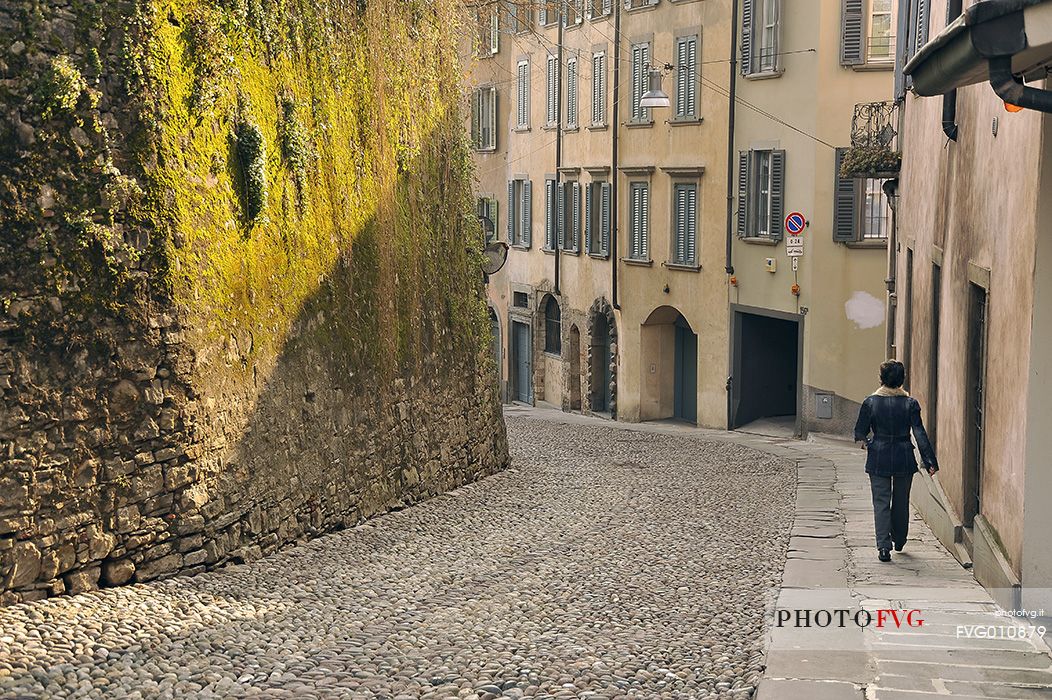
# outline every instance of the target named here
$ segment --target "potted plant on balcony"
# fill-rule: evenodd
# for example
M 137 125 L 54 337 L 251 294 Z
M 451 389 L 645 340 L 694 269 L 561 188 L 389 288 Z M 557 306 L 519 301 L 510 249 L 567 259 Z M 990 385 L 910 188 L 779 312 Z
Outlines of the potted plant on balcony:
M 888 146 L 873 144 L 874 145 L 854 146 L 845 151 L 841 161 L 840 176 L 846 178 L 876 178 L 883 179 L 897 177 L 901 166 L 901 153 L 893 150 Z

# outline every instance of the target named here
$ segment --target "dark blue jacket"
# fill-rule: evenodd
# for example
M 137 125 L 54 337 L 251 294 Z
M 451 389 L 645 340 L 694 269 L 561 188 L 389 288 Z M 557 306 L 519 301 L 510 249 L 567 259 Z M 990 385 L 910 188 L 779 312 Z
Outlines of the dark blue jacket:
M 917 462 L 910 437 L 911 429 L 925 467 L 937 466 L 936 456 L 922 423 L 919 403 L 909 395 L 895 396 L 870 395 L 863 402 L 854 431 L 855 440 L 867 442 L 866 472 L 880 476 L 906 475 L 917 471 Z

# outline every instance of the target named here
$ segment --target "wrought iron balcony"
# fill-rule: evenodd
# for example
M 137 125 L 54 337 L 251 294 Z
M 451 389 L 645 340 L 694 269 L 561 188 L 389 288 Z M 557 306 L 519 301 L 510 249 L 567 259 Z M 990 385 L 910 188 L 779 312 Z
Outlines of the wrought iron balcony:
M 844 177 L 880 178 L 894 177 L 900 169 L 901 157 L 898 147 L 897 136 L 897 106 L 894 101 L 855 104 L 851 134 L 851 148 L 843 155 L 841 173 Z

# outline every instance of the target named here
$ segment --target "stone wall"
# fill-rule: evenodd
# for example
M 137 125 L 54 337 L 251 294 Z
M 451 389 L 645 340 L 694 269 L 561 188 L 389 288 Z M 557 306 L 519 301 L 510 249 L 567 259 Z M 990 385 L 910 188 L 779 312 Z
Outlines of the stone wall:
M 150 579 L 256 558 L 302 538 L 349 526 L 400 504 L 426 498 L 505 467 L 508 457 L 475 256 L 461 210 L 470 211 L 470 177 L 458 114 L 455 26 L 442 13 L 454 4 L 383 1 L 364 3 L 135 3 L 25 0 L 0 6 L 0 605 Z M 247 162 L 237 142 L 238 126 L 251 123 L 267 147 Z M 411 108 L 390 98 L 399 84 L 418 98 Z M 290 102 L 300 105 L 302 124 L 289 124 Z M 330 56 L 323 67 L 309 57 Z M 242 195 L 257 184 L 254 201 Z

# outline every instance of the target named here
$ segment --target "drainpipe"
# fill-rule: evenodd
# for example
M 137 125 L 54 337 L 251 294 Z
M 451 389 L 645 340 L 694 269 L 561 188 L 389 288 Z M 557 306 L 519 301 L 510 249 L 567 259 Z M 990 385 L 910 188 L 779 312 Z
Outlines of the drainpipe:
M 739 4 L 738 0 L 733 0 L 730 25 L 730 57 L 728 113 L 727 192 L 725 256 L 725 271 L 727 275 L 734 275 L 734 269 L 732 262 L 732 244 L 734 233 L 734 203 L 736 199 L 733 185 L 735 181 L 734 174 L 736 161 L 734 140 L 735 130 L 736 95 L 736 82 L 738 69 L 737 54 L 737 20 Z
M 614 7 L 615 28 L 613 54 L 613 100 L 612 113 L 611 208 L 610 254 L 611 268 L 611 301 L 614 309 L 620 310 L 618 290 L 618 223 L 619 219 L 618 190 L 619 177 L 618 166 L 619 127 L 620 63 L 621 41 L 621 1 L 615 0 Z
M 556 202 L 561 189 L 562 137 L 562 83 L 563 49 L 565 10 L 561 8 L 558 19 L 557 77 L 556 82 L 556 105 L 557 109 L 556 130 L 555 177 L 556 187 Z M 561 248 L 558 233 L 558 227 L 556 227 L 554 246 L 554 291 L 555 295 L 561 295 L 560 286 L 560 280 Z M 562 221 L 558 220 L 558 226 L 562 226 Z
M 1052 91 L 1027 87 L 1015 78 L 1012 71 L 1012 55 L 989 58 L 989 81 L 995 93 L 1009 104 L 1046 113 L 1052 113 Z
M 956 122 L 957 98 L 957 89 L 953 89 L 943 95 L 942 118 L 942 130 L 949 140 L 957 142 L 958 128 Z M 947 26 L 961 15 L 963 8 L 963 0 L 948 0 L 946 22 Z

